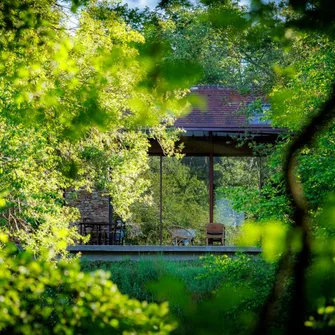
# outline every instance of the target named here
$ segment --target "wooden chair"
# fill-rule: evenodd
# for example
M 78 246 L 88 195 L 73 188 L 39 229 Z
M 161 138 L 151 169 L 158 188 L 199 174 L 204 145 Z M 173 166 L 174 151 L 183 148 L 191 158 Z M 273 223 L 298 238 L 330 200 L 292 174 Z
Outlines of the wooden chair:
M 221 242 L 222 247 L 224 244 L 225 246 L 225 227 L 223 224 L 217 223 L 208 223 L 206 227 L 206 239 L 207 245 L 213 245 L 214 242 Z

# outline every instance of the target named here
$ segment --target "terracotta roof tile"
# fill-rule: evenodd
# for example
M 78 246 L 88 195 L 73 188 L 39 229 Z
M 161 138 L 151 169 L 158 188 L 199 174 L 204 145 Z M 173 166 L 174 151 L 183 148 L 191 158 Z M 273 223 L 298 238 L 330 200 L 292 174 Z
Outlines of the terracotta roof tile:
M 239 111 L 248 104 L 254 100 L 257 96 L 250 96 L 241 95 L 237 90 L 216 86 L 200 86 L 198 87 L 192 88 L 191 93 L 199 95 L 207 100 L 207 107 L 205 111 L 203 111 L 198 108 L 193 108 L 190 114 L 182 118 L 178 119 L 175 123 L 176 126 L 186 128 L 227 128 L 231 127 L 238 128 L 252 128 L 260 125 L 249 125 L 246 116 L 240 114 Z M 273 128 L 268 124 L 261 124 L 262 128 Z

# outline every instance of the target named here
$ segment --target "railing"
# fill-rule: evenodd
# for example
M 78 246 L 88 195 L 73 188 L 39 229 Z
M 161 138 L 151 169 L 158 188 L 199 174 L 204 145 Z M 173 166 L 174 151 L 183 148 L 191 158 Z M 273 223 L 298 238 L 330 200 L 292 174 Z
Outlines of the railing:
M 87 244 L 94 245 L 123 245 L 124 243 L 126 232 L 125 223 L 123 222 L 114 223 L 98 222 L 79 222 L 78 225 L 79 233 L 84 236 L 90 235 L 90 238 Z

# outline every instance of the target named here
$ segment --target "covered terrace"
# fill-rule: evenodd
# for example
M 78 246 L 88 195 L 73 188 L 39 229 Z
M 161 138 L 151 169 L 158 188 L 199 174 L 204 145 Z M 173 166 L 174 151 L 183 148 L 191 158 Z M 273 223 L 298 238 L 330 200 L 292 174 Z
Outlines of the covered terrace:
M 199 86 L 192 89 L 192 94 L 197 94 L 207 100 L 207 107 L 206 111 L 195 108 L 187 116 L 176 121 L 175 126 L 185 130 L 178 143 L 183 145 L 184 158 L 178 163 L 172 158 L 165 157 L 158 142 L 151 139 L 150 153 L 152 166 L 151 180 L 153 185 L 153 195 L 154 202 L 151 208 L 135 207 L 136 220 L 142 227 L 145 238 L 127 237 L 127 226 L 133 228 L 132 223 L 126 223 L 124 233 L 119 233 L 117 239 L 116 226 L 122 224 L 113 217 L 112 206 L 108 205 L 108 231 L 99 229 L 108 237 L 94 244 L 109 244 L 104 252 L 102 247 L 84 246 L 72 247 L 72 252 L 80 251 L 98 257 L 114 254 L 117 258 L 122 250 L 130 256 L 139 255 L 165 254 L 196 257 L 205 253 L 233 253 L 241 250 L 228 240 L 225 246 L 209 247 L 205 245 L 203 228 L 210 222 L 220 222 L 236 231 L 244 220 L 244 213 L 235 213 L 228 200 L 221 193 L 235 185 L 241 186 L 245 183 L 254 187 L 261 187 L 263 176 L 263 157 L 254 154 L 251 144 L 273 144 L 282 130 L 273 128 L 269 122 L 263 119 L 260 112 L 247 116 L 241 113 L 241 109 L 253 101 L 254 97 L 241 95 L 237 91 L 217 86 Z M 171 224 L 198 231 L 200 235 L 195 246 L 171 246 L 167 229 Z M 188 181 L 196 189 L 189 194 L 186 189 Z M 257 248 L 249 248 L 247 252 L 260 252 Z M 264 110 L 269 107 L 264 103 Z M 192 200 L 184 201 L 185 197 Z

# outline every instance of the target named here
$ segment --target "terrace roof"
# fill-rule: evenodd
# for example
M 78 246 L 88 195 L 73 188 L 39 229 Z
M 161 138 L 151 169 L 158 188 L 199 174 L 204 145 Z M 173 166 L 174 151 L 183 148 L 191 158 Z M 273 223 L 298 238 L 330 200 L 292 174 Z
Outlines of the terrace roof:
M 274 133 L 278 133 L 282 130 L 273 128 L 270 124 L 255 120 L 251 123 L 246 116 L 241 113 L 241 110 L 253 101 L 260 96 L 244 95 L 240 94 L 237 90 L 220 86 L 200 86 L 191 88 L 191 95 L 198 95 L 208 104 L 204 111 L 199 108 L 193 108 L 190 114 L 177 120 L 175 126 L 184 128 L 186 130 L 194 131 L 199 130 L 210 131 L 241 132 Z
M 183 153 L 187 155 L 241 156 L 249 156 L 253 155 L 252 149 L 245 142 L 242 146 L 240 139 L 252 134 L 252 140 L 261 143 L 274 143 L 282 129 L 273 128 L 270 123 L 262 121 L 261 118 L 254 118 L 251 123 L 248 118 L 241 113 L 242 109 L 260 96 L 242 95 L 236 90 L 219 86 L 199 86 L 191 88 L 191 95 L 197 95 L 203 98 L 208 103 L 204 111 L 199 108 L 195 108 L 186 116 L 178 119 L 175 123 L 176 127 L 184 128 L 187 131 L 181 136 L 180 141 L 184 146 Z M 151 143 L 150 154 L 162 154 L 162 150 L 158 142 L 151 139 Z

